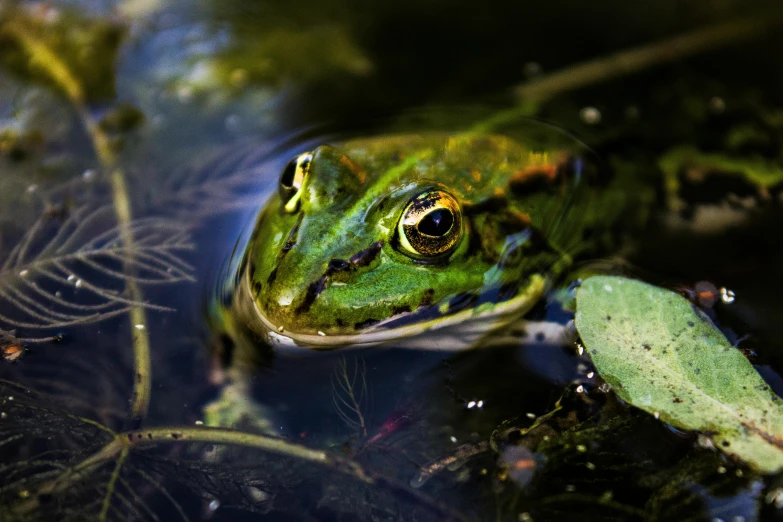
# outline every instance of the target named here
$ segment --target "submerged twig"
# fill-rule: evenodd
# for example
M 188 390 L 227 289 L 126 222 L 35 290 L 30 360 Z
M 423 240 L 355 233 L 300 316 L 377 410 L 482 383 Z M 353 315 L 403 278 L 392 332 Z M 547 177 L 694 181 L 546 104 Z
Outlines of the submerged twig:
M 777 10 L 702 28 L 664 40 L 629 49 L 570 66 L 519 85 L 513 90 L 519 105 L 502 111 L 472 126 L 472 132 L 486 132 L 519 119 L 535 115 L 540 104 L 567 92 L 576 90 L 600 83 L 725 46 L 735 42 L 756 37 L 773 28 L 783 24 L 783 15 Z
M 783 15 L 778 10 L 698 29 L 661 41 L 626 50 L 569 67 L 518 86 L 515 90 L 515 95 L 521 100 L 545 100 L 566 92 L 643 70 L 651 67 L 711 50 L 745 39 L 757 37 L 773 27 L 783 24 Z

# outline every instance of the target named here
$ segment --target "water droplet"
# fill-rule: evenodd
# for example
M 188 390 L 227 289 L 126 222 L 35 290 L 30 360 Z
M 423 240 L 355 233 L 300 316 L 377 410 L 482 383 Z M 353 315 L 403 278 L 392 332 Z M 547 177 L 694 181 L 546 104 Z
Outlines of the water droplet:
M 323 331 L 318 331 L 318 333 L 317 331 L 318 335 L 324 337 L 322 336 L 326 336 L 326 335 Z
M 204 422 L 200 420 L 196 420 L 198 421 L 195 421 L 195 425 L 200 425 L 198 426 L 204 425 Z
M 592 379 L 594 377 L 595 373 L 595 372 L 592 371 L 590 372 L 586 375 L 588 379 L 589 378 Z
M 215 499 L 211 501 L 210 502 L 208 506 L 209 510 L 214 512 L 215 511 L 220 507 L 220 502 L 216 499 Z
M 709 101 L 709 108 L 712 112 L 716 114 L 720 114 L 724 112 L 726 108 L 726 104 L 723 98 L 717 96 L 713 96 Z
M 467 408 L 470 409 L 474 408 L 476 406 L 476 402 L 471 400 L 467 404 Z
M 186 104 L 192 101 L 194 93 L 192 87 L 187 85 L 183 85 L 177 90 L 176 94 L 177 98 L 182 104 Z
M 37 191 L 38 190 L 38 186 L 34 184 L 27 186 L 27 192 L 31 194 Z
M 528 78 L 533 78 L 540 75 L 543 70 L 541 65 L 534 61 L 524 63 L 523 70 L 524 75 Z
M 235 114 L 231 114 L 226 117 L 224 123 L 226 130 L 232 132 L 236 132 L 240 130 L 241 120 L 239 116 Z
M 281 332 L 285 331 L 284 330 L 284 328 L 282 325 L 278 327 L 278 331 Z
M 783 507 L 783 488 L 775 488 L 768 493 L 765 498 L 766 503 L 770 504 L 774 503 L 775 507 L 779 509 Z
M 717 468 L 717 472 L 720 474 L 725 474 L 727 470 L 724 466 L 720 466 Z
M 7 399 L 8 401 L 12 401 L 14 400 L 14 396 L 8 396 Z
M 580 385 L 576 388 L 576 392 L 579 393 L 584 393 L 585 390 L 583 386 L 581 385 Z
M 589 125 L 594 125 L 600 123 L 601 119 L 601 115 L 600 111 L 596 107 L 588 106 L 581 109 L 580 113 L 580 117 L 583 122 Z
M 242 68 L 238 68 L 232 71 L 229 78 L 232 85 L 237 88 L 244 88 L 248 84 L 249 80 L 249 74 L 247 70 Z
M 0 419 L 6 419 L 8 417 L 7 413 L 3 412 L 0 412 Z
M 707 449 L 715 449 L 714 443 L 713 443 L 712 439 L 700 433 L 697 438 L 697 444 L 701 447 Z
M 584 445 L 581 444 L 576 446 L 577 451 L 583 453 L 587 451 L 587 447 Z
M 245 490 L 248 496 L 254 503 L 258 503 L 267 502 L 270 498 L 270 494 L 263 490 L 257 487 L 253 486 L 249 486 L 245 488 Z
M 583 355 L 585 350 L 583 346 L 581 344 L 577 344 L 577 351 L 579 356 Z
M 478 400 L 476 404 L 477 408 L 483 408 L 484 402 L 483 400 Z
M 82 178 L 86 181 L 92 181 L 95 179 L 96 175 L 96 171 L 92 169 L 86 169 L 82 174 Z
M 72 274 L 67 277 L 67 281 L 73 281 L 76 277 L 76 276 Z
M 604 290 L 608 292 L 612 292 L 613 290 L 611 286 L 607 284 L 608 285 L 604 285 Z
M 455 436 L 451 436 L 450 439 L 451 442 L 453 443 L 457 443 L 457 438 Z
M 77 279 L 74 285 L 77 289 L 78 288 L 82 286 L 82 281 L 81 279 Z
M 653 413 L 655 419 L 658 420 L 660 417 L 660 413 L 656 411 L 655 413 L 654 411 L 654 415 Z
M 143 330 L 145 329 L 145 325 L 143 324 L 137 324 L 133 326 L 138 330 Z
M 24 278 L 25 277 L 29 274 L 28 270 L 23 270 L 19 272 L 19 276 Z
M 527 413 L 526 416 L 530 419 L 532 420 L 536 418 L 536 415 L 532 413 Z
M 55 292 L 55 296 L 59 298 L 62 297 L 62 292 L 58 290 L 58 291 Z
M 722 287 L 720 290 L 721 297 L 721 301 L 726 304 L 730 304 L 734 302 L 736 298 L 735 294 L 732 290 Z

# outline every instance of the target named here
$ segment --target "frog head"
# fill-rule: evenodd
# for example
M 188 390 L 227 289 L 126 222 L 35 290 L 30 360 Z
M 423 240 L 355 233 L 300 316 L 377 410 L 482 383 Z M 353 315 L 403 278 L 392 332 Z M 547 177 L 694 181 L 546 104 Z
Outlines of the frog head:
M 469 320 L 488 329 L 527 310 L 542 296 L 552 270 L 567 257 L 558 243 L 556 220 L 561 218 L 568 186 L 573 180 L 573 155 L 567 151 L 530 149 L 507 137 L 494 135 L 408 135 L 372 138 L 321 146 L 293 158 L 280 173 L 278 190 L 260 214 L 246 251 L 240 285 L 253 327 L 273 341 L 323 348 L 397 340 L 445 326 L 462 324 Z

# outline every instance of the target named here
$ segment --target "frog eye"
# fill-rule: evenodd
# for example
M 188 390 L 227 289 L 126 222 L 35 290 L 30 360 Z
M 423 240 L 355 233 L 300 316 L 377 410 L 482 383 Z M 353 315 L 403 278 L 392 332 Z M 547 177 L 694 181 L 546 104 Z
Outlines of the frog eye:
M 459 205 L 455 198 L 443 191 L 437 190 L 431 190 L 420 194 L 412 199 L 407 205 L 399 222 L 398 229 L 399 244 L 404 252 L 412 257 L 420 259 L 441 256 L 451 251 L 457 243 L 462 233 L 462 217 Z
M 284 205 L 284 210 L 290 213 L 296 212 L 301 195 L 303 185 L 311 164 L 312 158 L 312 153 L 304 153 L 291 160 L 285 167 L 281 173 L 279 183 L 279 193 Z

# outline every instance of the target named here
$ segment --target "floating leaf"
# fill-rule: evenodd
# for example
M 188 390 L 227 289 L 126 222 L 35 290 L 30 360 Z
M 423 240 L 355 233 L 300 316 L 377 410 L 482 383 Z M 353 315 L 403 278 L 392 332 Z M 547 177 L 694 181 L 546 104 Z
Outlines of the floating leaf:
M 697 430 L 710 437 L 716 446 L 727 453 L 739 457 L 760 472 L 773 473 L 783 469 L 783 401 L 773 393 L 742 353 L 734 347 L 706 316 L 678 294 L 637 281 L 611 276 L 597 276 L 586 279 L 577 293 L 576 327 L 597 370 L 623 400 L 681 429 Z

